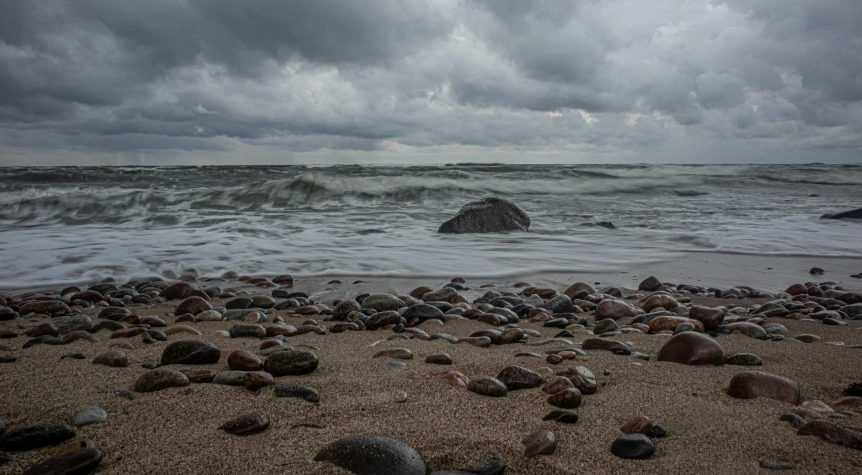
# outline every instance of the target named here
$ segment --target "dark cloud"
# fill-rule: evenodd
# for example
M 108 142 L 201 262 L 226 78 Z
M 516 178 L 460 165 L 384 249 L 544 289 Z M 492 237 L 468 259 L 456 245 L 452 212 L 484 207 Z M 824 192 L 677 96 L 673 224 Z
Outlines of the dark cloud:
M 352 152 L 369 159 L 419 157 L 440 163 L 453 154 L 472 156 L 502 154 L 569 154 L 575 159 L 630 158 L 707 161 L 744 151 L 769 159 L 808 150 L 832 153 L 835 160 L 862 158 L 862 2 L 851 0 L 716 0 L 648 2 L 580 0 L 369 0 L 358 2 L 327 0 L 150 0 L 143 2 L 108 0 L 44 0 L 37 2 L 0 1 L 0 163 L 21 163 L 30 152 L 44 161 L 48 149 L 60 160 L 119 153 L 137 163 L 151 154 L 163 163 L 172 154 L 192 161 L 316 159 L 329 151 L 343 158 Z M 711 153 L 688 154 L 691 149 L 708 147 Z

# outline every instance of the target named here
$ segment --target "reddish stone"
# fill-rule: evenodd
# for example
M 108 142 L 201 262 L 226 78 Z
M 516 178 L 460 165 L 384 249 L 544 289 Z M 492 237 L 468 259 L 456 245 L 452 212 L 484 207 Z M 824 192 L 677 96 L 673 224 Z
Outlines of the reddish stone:
M 708 336 L 699 333 L 691 332 L 684 332 L 675 335 L 663 345 L 658 354 L 658 361 L 667 361 L 681 364 L 694 365 L 722 365 L 726 359 L 726 355 L 724 350 L 720 344 Z
M 799 435 L 812 435 L 830 443 L 858 450 L 862 450 L 862 431 L 853 430 L 825 420 L 815 420 L 809 422 L 800 428 L 797 433 Z
M 565 409 L 572 409 L 580 406 L 582 397 L 580 391 L 573 387 L 571 387 L 558 392 L 548 397 L 546 401 L 553 406 Z
M 626 303 L 621 301 L 610 299 L 605 299 L 600 302 L 597 307 L 595 313 L 596 322 L 608 318 L 615 320 L 618 320 L 622 318 L 633 317 L 638 314 L 637 310 L 633 307 Z
M 748 371 L 737 374 L 732 378 L 728 388 L 728 394 L 733 397 L 743 399 L 766 398 L 774 399 L 796 405 L 800 404 L 800 393 L 797 383 L 787 378 L 767 373 L 755 371 Z
M 215 377 L 215 372 L 211 370 L 206 370 L 182 369 L 178 371 L 183 374 L 188 378 L 191 383 L 212 383 Z
M 647 313 L 657 308 L 663 308 L 667 310 L 673 310 L 679 306 L 678 302 L 673 298 L 667 295 L 661 294 L 655 294 L 646 299 L 642 307 Z
M 188 313 L 195 315 L 204 311 L 212 309 L 212 305 L 207 301 L 201 297 L 197 296 L 194 296 L 184 299 L 175 309 L 173 314 L 178 315 Z
M 724 321 L 725 313 L 722 309 L 712 308 L 701 306 L 693 306 L 689 312 L 689 318 L 696 320 L 701 322 L 707 331 L 716 329 Z
M 263 368 L 263 364 L 260 358 L 256 355 L 246 350 L 236 350 L 229 355 L 228 360 L 229 369 L 241 371 L 257 371 Z
M 554 378 L 542 387 L 542 391 L 548 394 L 555 394 L 565 389 L 572 388 L 574 387 L 573 383 L 567 378 L 562 376 L 555 376 Z
M 245 388 L 251 391 L 256 391 L 264 387 L 274 385 L 275 381 L 272 375 L 269 373 L 261 371 L 251 371 L 243 374 L 243 384 Z

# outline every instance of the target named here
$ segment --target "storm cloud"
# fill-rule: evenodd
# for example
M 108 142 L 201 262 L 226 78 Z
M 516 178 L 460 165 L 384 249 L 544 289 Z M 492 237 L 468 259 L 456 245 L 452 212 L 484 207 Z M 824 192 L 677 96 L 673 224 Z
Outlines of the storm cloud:
M 0 2 L 0 165 L 117 163 L 238 163 L 524 161 L 782 162 L 787 161 L 859 161 L 862 157 L 862 3 L 857 0 L 421 0 L 258 0 L 238 2 L 231 0 L 42 0 Z

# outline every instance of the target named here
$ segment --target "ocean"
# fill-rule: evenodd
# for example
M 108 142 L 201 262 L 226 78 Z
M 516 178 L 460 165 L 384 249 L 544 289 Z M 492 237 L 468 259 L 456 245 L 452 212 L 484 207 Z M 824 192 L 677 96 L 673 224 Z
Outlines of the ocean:
M 672 260 L 688 252 L 862 258 L 862 222 L 818 219 L 822 214 L 862 207 L 862 165 L 551 165 L 455 164 L 436 166 L 344 166 L 66 167 L 0 168 L 0 289 L 10 289 L 84 283 L 111 277 L 174 277 L 193 269 L 200 277 L 218 276 L 228 270 L 255 275 L 435 277 L 498 277 L 546 272 L 605 272 L 633 265 Z M 529 232 L 479 235 L 442 235 L 435 231 L 467 202 L 487 196 L 504 197 L 521 207 L 533 220 Z M 610 222 L 613 228 L 594 224 Z

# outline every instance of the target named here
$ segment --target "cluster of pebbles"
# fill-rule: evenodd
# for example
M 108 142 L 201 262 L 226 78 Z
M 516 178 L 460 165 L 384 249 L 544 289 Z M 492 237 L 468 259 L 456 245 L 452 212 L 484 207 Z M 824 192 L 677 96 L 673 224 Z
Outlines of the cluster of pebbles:
M 144 372 L 116 395 L 134 400 L 139 394 L 206 383 L 229 385 L 276 398 L 298 398 L 317 405 L 326 389 L 289 383 L 276 378 L 314 373 L 321 363 L 314 346 L 290 344 L 292 337 L 312 332 L 319 335 L 349 332 L 375 331 L 387 336 L 382 340 L 437 340 L 483 348 L 501 345 L 523 346 L 516 358 L 541 359 L 551 366 L 535 371 L 515 364 L 502 367 L 497 374 L 468 376 L 454 369 L 428 373 L 479 397 L 504 398 L 514 391 L 543 391 L 548 410 L 542 420 L 575 425 L 580 417 L 576 410 L 599 389 L 594 373 L 581 364 L 556 371 L 550 368 L 598 351 L 646 362 L 653 358 L 623 339 L 629 334 L 648 334 L 665 340 L 655 359 L 689 366 L 712 365 L 761 366 L 761 357 L 751 353 L 726 354 L 720 340 L 723 335 L 737 333 L 753 339 L 806 344 L 822 340 L 814 333 L 790 335 L 787 328 L 771 319 L 791 319 L 825 325 L 844 325 L 862 318 L 862 293 L 848 291 L 831 282 L 796 284 L 775 295 L 748 288 L 714 289 L 691 285 L 663 283 L 653 276 L 643 281 L 633 293 L 614 287 L 598 289 L 585 282 L 576 282 L 561 292 L 520 282 L 511 286 L 515 291 L 479 290 L 472 302 L 461 293 L 470 290 L 460 277 L 439 289 L 420 287 L 403 296 L 376 292 L 323 304 L 293 289 L 293 278 L 286 274 L 271 279 L 227 274 L 225 279 L 234 279 L 259 289 L 272 289 L 269 295 L 249 295 L 216 286 L 201 288 L 187 278 L 171 283 L 152 279 L 125 283 L 103 282 L 84 289 L 72 286 L 55 293 L 33 293 L 0 297 L 0 339 L 24 338 L 20 350 L 10 343 L 0 343 L 0 363 L 15 364 L 18 351 L 38 351 L 39 346 L 111 340 L 112 349 L 94 356 L 92 364 L 113 367 L 128 367 L 129 359 L 123 350 L 135 348 L 130 341 L 163 346 L 160 360 L 143 363 Z M 831 402 L 804 400 L 796 382 L 783 376 L 755 370 L 739 372 L 727 382 L 727 395 L 740 399 L 771 398 L 790 405 L 782 418 L 803 434 L 851 449 L 862 450 L 862 431 L 851 424 L 862 407 L 862 383 L 853 385 Z M 87 473 L 99 466 L 103 454 L 91 440 L 74 442 L 75 428 L 59 422 L 9 428 L 0 420 L 0 465 L 10 462 L 16 452 L 53 447 L 50 457 L 25 471 L 29 474 Z M 331 463 L 355 474 L 426 474 L 430 471 L 419 451 L 403 441 L 381 435 L 369 434 L 344 438 L 320 449 L 313 461 Z M 623 459 L 646 459 L 662 448 L 653 441 L 673 433 L 643 414 L 621 425 L 617 439 L 606 442 L 611 453 Z M 204 339 L 199 322 L 231 321 L 229 329 L 215 332 L 222 337 L 260 340 L 258 351 L 236 350 L 225 356 L 217 345 Z M 523 435 L 524 457 L 554 456 L 559 441 L 555 432 L 545 429 Z M 265 432 L 270 425 L 270 414 L 249 414 L 226 421 L 219 429 L 239 437 Z M 507 463 L 493 452 L 476 466 L 438 471 L 434 474 L 503 474 Z M 488 328 L 460 336 L 423 330 L 465 318 L 486 324 Z M 85 406 L 73 421 L 75 426 L 103 423 L 110 415 L 99 406 Z M 409 348 L 390 348 L 373 353 L 396 367 L 415 357 Z M 173 312 L 162 316 L 137 315 L 153 304 L 177 301 Z M 448 353 L 438 352 L 427 356 L 424 362 L 445 367 L 458 364 Z M 697 295 L 733 301 L 727 305 L 702 306 L 690 304 Z M 228 366 L 223 372 L 189 367 L 223 362 Z M 764 468 L 789 468 L 783 461 L 761 460 Z M 554 329 L 555 337 L 543 339 L 535 327 Z M 69 353 L 63 357 L 86 359 L 82 353 Z M 862 345 L 844 345 L 849 350 Z

